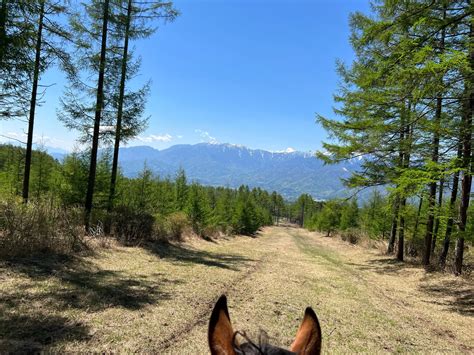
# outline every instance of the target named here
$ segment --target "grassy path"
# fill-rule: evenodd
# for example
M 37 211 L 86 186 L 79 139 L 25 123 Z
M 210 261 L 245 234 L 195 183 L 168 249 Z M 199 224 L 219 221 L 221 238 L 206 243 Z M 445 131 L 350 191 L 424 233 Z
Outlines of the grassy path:
M 239 237 L 217 242 L 193 241 L 184 245 L 129 248 L 115 246 L 94 256 L 75 258 L 19 261 L 0 264 L 0 352 L 8 350 L 83 351 L 181 353 L 207 353 L 207 322 L 214 302 L 222 292 L 228 296 L 231 317 L 235 328 L 257 336 L 263 328 L 277 345 L 288 346 L 291 342 L 306 306 L 310 305 L 316 310 L 323 328 L 323 351 L 332 353 L 373 352 L 441 352 L 474 353 L 472 330 L 474 322 L 473 284 L 470 280 L 439 274 L 426 274 L 422 269 L 406 264 L 400 264 L 374 250 L 370 251 L 296 228 L 273 227 L 265 229 L 258 238 Z

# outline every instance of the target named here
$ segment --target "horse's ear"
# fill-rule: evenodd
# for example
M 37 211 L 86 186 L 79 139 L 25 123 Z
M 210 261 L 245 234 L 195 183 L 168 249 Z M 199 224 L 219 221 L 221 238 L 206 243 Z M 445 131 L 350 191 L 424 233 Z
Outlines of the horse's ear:
M 222 295 L 217 302 L 212 312 L 209 325 L 208 334 L 209 347 L 212 355 L 235 355 L 233 344 L 233 337 L 234 333 L 232 327 L 227 306 L 227 300 L 225 295 Z
M 312 308 L 308 307 L 305 312 L 304 318 L 296 335 L 296 337 L 292 345 L 290 350 L 299 354 L 309 355 L 316 354 L 320 354 L 321 350 L 321 345 L 322 337 L 320 325 L 317 317 L 315 313 Z

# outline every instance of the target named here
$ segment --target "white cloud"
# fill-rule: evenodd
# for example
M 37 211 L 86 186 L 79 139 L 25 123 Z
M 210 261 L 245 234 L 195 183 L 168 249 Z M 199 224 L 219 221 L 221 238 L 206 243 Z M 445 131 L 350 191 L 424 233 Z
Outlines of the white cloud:
M 148 143 L 157 142 L 170 142 L 173 138 L 174 137 L 169 134 L 159 135 L 151 134 L 147 136 L 138 136 L 136 139 L 142 142 Z
M 211 136 L 209 132 L 201 130 L 202 129 L 197 129 L 196 128 L 195 133 L 198 133 L 203 141 L 206 142 L 213 144 L 217 144 L 219 143 L 217 139 L 215 137 Z
M 296 149 L 292 148 L 293 147 L 289 147 L 284 150 L 275 151 L 274 153 L 292 153 L 296 152 Z

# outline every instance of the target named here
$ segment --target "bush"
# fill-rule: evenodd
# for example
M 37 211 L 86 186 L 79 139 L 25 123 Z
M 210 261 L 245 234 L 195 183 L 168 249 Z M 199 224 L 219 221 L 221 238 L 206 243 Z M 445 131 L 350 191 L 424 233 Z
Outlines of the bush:
M 164 240 L 168 239 L 169 231 L 168 233 L 167 224 L 167 219 L 160 214 L 155 214 L 154 216 L 153 235 L 153 239 L 156 240 Z
M 51 253 L 68 254 L 85 248 L 84 238 L 83 217 L 82 213 L 79 209 L 59 207 L 48 201 L 43 201 L 31 202 L 26 205 L 20 202 L 14 201 L 8 201 L 4 202 L 0 202 L 0 257 L 11 257 L 28 256 L 39 253 Z
M 180 240 L 185 230 L 190 224 L 189 220 L 186 214 L 182 212 L 176 212 L 169 215 L 166 219 L 166 229 L 168 233 L 170 239 L 176 240 Z
M 142 211 L 137 211 L 125 206 L 120 206 L 115 209 L 112 217 L 113 225 L 113 229 L 112 233 L 118 240 L 126 245 L 132 245 L 139 244 L 140 242 L 153 239 L 154 231 L 154 224 L 155 220 L 152 214 Z
M 349 228 L 349 229 L 342 231 L 340 235 L 342 240 L 345 241 L 347 241 L 352 244 L 358 244 L 359 242 L 362 238 L 361 232 L 359 229 L 353 228 Z

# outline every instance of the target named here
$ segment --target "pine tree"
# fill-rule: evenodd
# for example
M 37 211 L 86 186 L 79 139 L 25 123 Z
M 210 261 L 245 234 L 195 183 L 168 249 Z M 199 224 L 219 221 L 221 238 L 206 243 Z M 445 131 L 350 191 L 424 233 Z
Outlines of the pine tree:
M 61 40 L 70 37 L 69 33 L 63 29 L 56 19 L 60 15 L 66 13 L 66 6 L 60 5 L 57 1 L 47 0 L 38 0 L 30 3 L 30 12 L 37 15 L 37 24 L 34 53 L 34 63 L 32 76 L 30 106 L 28 116 L 28 124 L 25 163 L 23 183 L 23 198 L 26 203 L 29 197 L 29 189 L 34 127 L 36 108 L 38 104 L 37 98 L 40 74 L 50 66 L 54 61 L 59 61 L 62 67 L 68 72 L 72 72 L 73 70 L 69 56 L 69 54 L 62 49 L 64 44 Z
M 126 94 L 126 87 L 127 79 L 133 76 L 139 70 L 139 62 L 133 65 L 129 48 L 129 41 L 135 39 L 148 37 L 154 32 L 156 28 L 150 26 L 150 22 L 159 18 L 164 18 L 168 20 L 173 20 L 177 15 L 177 11 L 173 9 L 171 2 L 162 2 L 161 0 L 145 2 L 133 0 L 118 0 L 121 8 L 125 5 L 125 12 L 119 12 L 116 17 L 117 27 L 117 32 L 123 40 L 123 46 L 120 58 L 120 79 L 117 98 L 115 105 L 117 109 L 117 116 L 115 125 L 114 148 L 109 196 L 108 211 L 112 211 L 115 194 L 115 189 L 118 166 L 118 159 L 120 144 L 125 141 L 137 135 L 145 126 L 146 120 L 141 119 L 145 105 L 145 99 L 149 91 L 149 85 L 147 85 L 136 93 L 130 93 Z
M 353 198 L 349 203 L 345 203 L 342 207 L 341 213 L 340 224 L 339 226 L 341 230 L 345 230 L 350 228 L 354 228 L 358 227 L 359 221 L 359 209 L 357 204 L 357 200 Z

